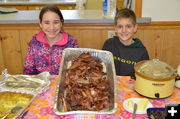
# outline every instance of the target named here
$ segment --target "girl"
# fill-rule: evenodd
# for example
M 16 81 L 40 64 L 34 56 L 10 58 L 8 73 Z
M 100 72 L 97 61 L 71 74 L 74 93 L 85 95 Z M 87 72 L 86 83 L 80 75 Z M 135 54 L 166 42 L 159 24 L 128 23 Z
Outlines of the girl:
M 41 11 L 39 17 L 39 24 L 41 28 L 41 30 L 38 34 L 34 35 L 28 46 L 28 50 L 26 55 L 26 59 L 24 69 L 24 74 L 31 75 L 37 74 L 46 71 L 53 75 L 57 75 L 59 73 L 59 69 L 62 55 L 62 51 L 66 48 L 77 48 L 78 46 L 77 40 L 76 40 L 70 35 L 62 30 L 63 24 L 64 24 L 64 20 L 61 12 L 58 7 L 52 6 L 45 6 Z

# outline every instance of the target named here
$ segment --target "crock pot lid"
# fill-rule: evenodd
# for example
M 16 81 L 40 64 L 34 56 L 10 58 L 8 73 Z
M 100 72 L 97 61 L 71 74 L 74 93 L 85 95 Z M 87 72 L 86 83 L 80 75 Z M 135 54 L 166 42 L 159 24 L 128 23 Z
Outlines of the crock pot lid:
M 174 75 L 175 71 L 171 66 L 166 63 L 161 61 L 157 59 L 152 59 L 154 60 L 148 60 L 144 62 L 139 64 L 137 67 L 137 71 L 140 73 L 149 77 L 155 78 L 159 79 L 157 78 L 163 78 L 172 77 L 170 76 Z

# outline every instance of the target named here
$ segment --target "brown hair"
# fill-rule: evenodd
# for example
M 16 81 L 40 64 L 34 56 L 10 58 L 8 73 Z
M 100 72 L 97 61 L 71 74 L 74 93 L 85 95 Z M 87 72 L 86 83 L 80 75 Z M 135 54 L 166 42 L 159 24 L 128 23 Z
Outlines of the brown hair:
M 55 13 L 59 16 L 60 20 L 62 23 L 63 25 L 64 23 L 64 19 L 62 14 L 60 10 L 57 6 L 52 5 L 48 5 L 48 6 L 43 7 L 40 12 L 39 17 L 40 22 L 42 22 L 43 15 L 47 12 L 50 11 Z
M 117 20 L 123 18 L 130 18 L 132 20 L 133 24 L 136 24 L 136 16 L 134 12 L 134 11 L 131 10 L 126 8 L 125 8 L 118 10 L 116 14 L 114 21 L 116 26 L 117 24 Z

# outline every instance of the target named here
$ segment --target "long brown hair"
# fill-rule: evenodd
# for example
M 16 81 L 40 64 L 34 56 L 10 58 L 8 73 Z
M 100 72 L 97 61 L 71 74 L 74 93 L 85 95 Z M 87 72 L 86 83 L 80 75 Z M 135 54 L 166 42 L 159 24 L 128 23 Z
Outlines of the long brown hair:
M 39 17 L 40 22 L 42 22 L 43 15 L 47 12 L 50 11 L 55 13 L 59 16 L 60 20 L 62 23 L 63 25 L 64 23 L 64 19 L 62 14 L 60 10 L 57 6 L 52 5 L 48 5 L 44 7 L 43 7 L 40 12 Z

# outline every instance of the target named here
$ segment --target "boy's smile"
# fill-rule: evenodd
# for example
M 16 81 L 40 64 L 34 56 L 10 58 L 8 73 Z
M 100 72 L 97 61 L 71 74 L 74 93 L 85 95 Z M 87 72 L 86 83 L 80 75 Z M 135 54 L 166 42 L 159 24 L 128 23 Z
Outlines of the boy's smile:
M 129 18 L 122 18 L 117 20 L 117 25 L 115 27 L 115 31 L 117 35 L 118 36 L 120 41 L 125 45 L 129 45 L 132 44 L 133 40 L 132 39 L 134 34 L 137 30 L 137 24 L 133 24 L 132 20 Z

